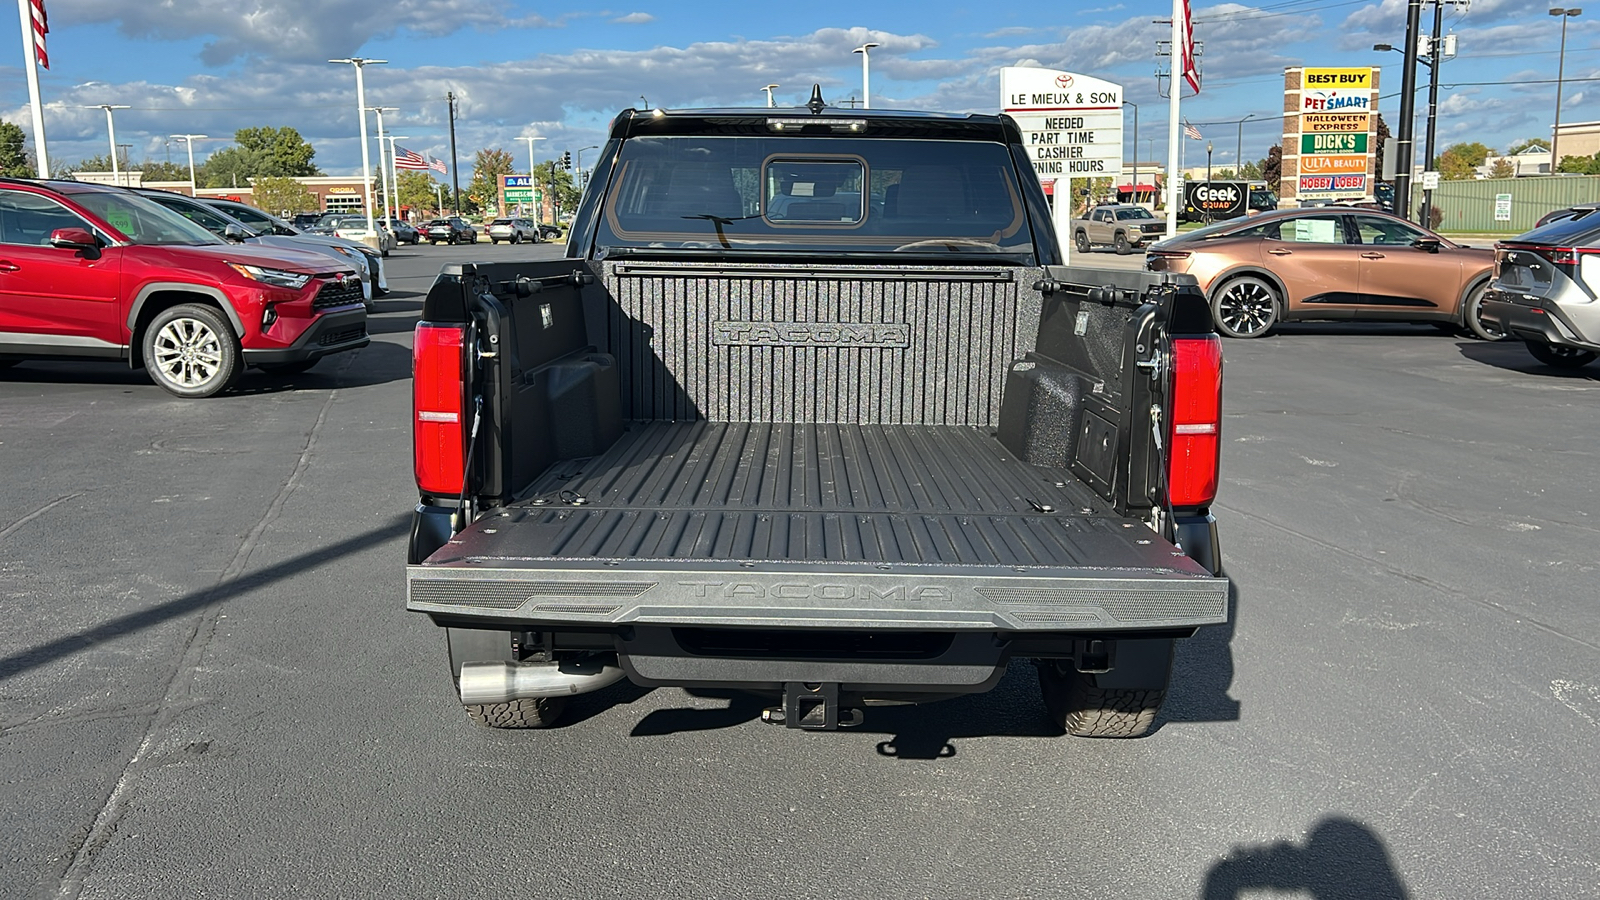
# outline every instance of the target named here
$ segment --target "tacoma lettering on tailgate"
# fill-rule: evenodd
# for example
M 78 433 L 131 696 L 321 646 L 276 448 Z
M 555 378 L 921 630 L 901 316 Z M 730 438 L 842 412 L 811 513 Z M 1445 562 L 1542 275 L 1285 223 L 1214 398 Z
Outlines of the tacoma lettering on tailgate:
M 713 325 L 712 344 L 718 346 L 806 346 L 908 348 L 910 343 L 910 325 L 903 323 L 828 323 L 794 322 L 715 321 Z

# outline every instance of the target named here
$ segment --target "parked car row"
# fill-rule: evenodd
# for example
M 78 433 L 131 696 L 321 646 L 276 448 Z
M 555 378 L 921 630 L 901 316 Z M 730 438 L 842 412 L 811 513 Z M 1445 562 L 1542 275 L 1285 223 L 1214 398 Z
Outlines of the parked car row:
M 1519 339 L 1539 362 L 1556 368 L 1582 367 L 1600 357 L 1600 205 L 1585 205 L 1550 213 L 1532 231 L 1490 249 L 1467 247 L 1391 214 L 1366 208 L 1333 206 L 1280 210 L 1215 224 L 1153 244 L 1146 254 L 1147 270 L 1193 274 L 1208 297 L 1217 331 L 1234 338 L 1261 338 L 1284 321 L 1345 319 L 1428 322 L 1488 341 Z M 1101 226 L 1115 227 L 1115 216 L 1105 216 Z
M 377 297 L 388 293 L 381 255 L 367 245 L 330 235 L 304 233 L 282 220 L 237 201 L 206 198 L 197 200 L 181 194 L 152 189 L 138 189 L 139 193 L 199 225 L 224 240 L 333 253 L 355 264 L 362 280 L 363 300 L 369 311 L 374 309 Z
M 123 188 L 68 181 L 0 179 L 0 369 L 28 359 L 119 359 L 146 370 L 156 384 L 180 398 L 209 397 L 229 389 L 247 366 L 281 374 L 305 371 L 326 356 L 368 345 L 364 287 L 356 257 L 313 242 L 270 241 L 237 220 L 214 219 L 191 207 L 187 217 L 144 194 Z M 223 237 L 197 223 L 202 218 L 222 225 Z

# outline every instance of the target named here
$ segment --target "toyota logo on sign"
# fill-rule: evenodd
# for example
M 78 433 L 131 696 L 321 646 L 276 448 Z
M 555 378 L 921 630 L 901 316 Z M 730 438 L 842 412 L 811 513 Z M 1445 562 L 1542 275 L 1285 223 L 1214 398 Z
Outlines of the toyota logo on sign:
M 1072 87 L 1074 80 L 1070 74 L 1062 73 L 1055 78 L 1056 86 L 1062 89 L 1067 89 Z

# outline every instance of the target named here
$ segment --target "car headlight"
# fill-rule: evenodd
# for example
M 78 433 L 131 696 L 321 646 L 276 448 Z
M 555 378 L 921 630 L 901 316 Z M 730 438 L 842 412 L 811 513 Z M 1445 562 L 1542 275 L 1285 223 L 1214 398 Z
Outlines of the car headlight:
M 227 265 L 245 278 L 272 286 L 298 290 L 304 287 L 312 277 L 311 275 L 251 265 L 228 262 Z

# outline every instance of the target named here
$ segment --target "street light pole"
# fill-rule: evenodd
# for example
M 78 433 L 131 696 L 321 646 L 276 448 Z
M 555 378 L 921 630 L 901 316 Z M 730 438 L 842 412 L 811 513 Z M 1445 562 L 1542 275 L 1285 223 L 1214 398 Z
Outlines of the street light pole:
M 578 188 L 581 193 L 586 188 L 586 182 L 583 176 L 584 171 L 581 161 L 581 153 L 589 149 L 599 149 L 599 145 L 592 145 L 577 149 L 574 153 L 574 160 L 578 176 Z
M 395 211 L 389 199 L 390 193 L 390 178 L 384 150 L 385 133 L 384 120 L 383 116 L 385 112 L 396 112 L 399 108 L 385 107 L 371 107 L 377 118 L 377 138 L 380 157 L 379 166 L 382 185 L 382 198 L 387 208 L 386 218 L 392 220 L 395 216 Z
M 353 57 L 328 60 L 332 64 L 351 64 L 355 70 L 358 96 L 358 113 L 360 128 L 364 198 L 367 222 L 367 230 L 380 245 L 382 241 L 378 238 L 374 219 L 372 187 L 370 174 L 371 170 L 366 115 L 367 109 L 364 92 L 364 66 L 386 64 L 387 60 Z
M 196 171 L 194 159 L 193 144 L 195 140 L 207 138 L 205 134 L 175 134 L 169 136 L 173 139 L 183 140 L 187 146 L 190 177 L 191 198 L 197 194 Z
M 772 91 L 781 85 L 778 84 L 770 84 L 763 87 L 762 90 L 766 92 L 767 107 L 772 109 L 775 105 L 774 99 Z
M 535 163 L 534 142 L 548 139 L 541 136 L 522 136 L 518 139 L 527 142 L 529 157 L 529 178 L 530 192 L 536 188 L 533 183 Z M 542 202 L 535 202 L 536 220 L 539 224 L 543 223 Z
M 461 210 L 461 200 L 459 182 L 459 157 L 457 148 L 455 124 L 456 108 L 456 98 L 452 90 L 446 97 L 448 106 L 451 149 L 451 174 L 453 193 L 453 213 L 459 217 Z
M 1138 134 L 1138 108 L 1137 104 L 1124 100 L 1122 105 L 1131 106 L 1134 110 L 1132 143 L 1133 147 L 1132 160 L 1132 198 L 1134 203 L 1138 203 L 1139 191 L 1137 150 Z
M 1207 173 L 1206 180 L 1208 192 L 1210 188 L 1210 184 L 1212 180 L 1212 157 L 1213 147 L 1212 142 L 1208 141 L 1206 145 L 1207 159 Z M 1211 220 L 1210 210 L 1207 208 L 1204 215 L 1205 221 L 1209 223 Z
M 1558 153 L 1560 116 L 1564 77 L 1564 56 L 1565 38 L 1568 19 L 1579 15 L 1583 11 L 1579 8 L 1551 8 L 1548 14 L 1560 17 L 1562 25 L 1558 68 L 1557 91 L 1554 126 L 1552 132 L 1550 174 L 1557 174 L 1560 161 Z
M 411 139 L 407 136 L 399 136 L 391 133 L 387 137 L 389 144 L 389 158 L 391 181 L 393 192 L 393 202 L 390 208 L 390 215 L 397 223 L 399 220 L 400 203 L 399 198 L 398 170 L 395 147 L 399 139 Z
M 1248 114 L 1238 122 L 1238 130 L 1236 150 L 1235 169 L 1235 176 L 1236 180 L 1246 180 L 1243 175 L 1242 144 L 1242 132 L 1244 122 L 1255 117 L 1254 114 Z
M 127 105 L 119 105 L 102 104 L 98 105 L 81 107 L 85 109 L 101 109 L 105 111 L 110 141 L 113 184 L 124 187 L 118 160 L 113 115 L 113 110 L 132 108 Z
M 869 65 L 870 49 L 880 46 L 880 43 L 868 42 L 857 48 L 851 52 L 862 54 L 863 78 L 863 93 L 862 108 L 870 108 Z

